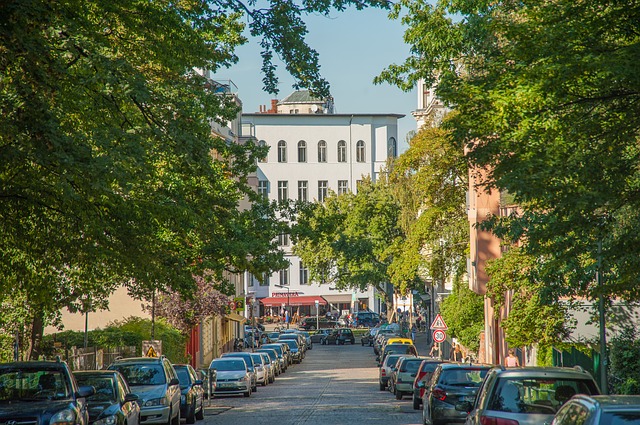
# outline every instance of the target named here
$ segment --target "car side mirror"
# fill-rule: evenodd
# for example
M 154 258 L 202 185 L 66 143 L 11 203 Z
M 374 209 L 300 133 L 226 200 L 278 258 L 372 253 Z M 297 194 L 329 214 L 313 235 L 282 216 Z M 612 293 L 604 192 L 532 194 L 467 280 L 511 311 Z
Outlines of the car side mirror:
M 455 410 L 457 411 L 466 412 L 467 414 L 470 413 L 473 407 L 470 401 L 464 401 L 455 404 Z
M 78 389 L 77 393 L 77 397 L 79 398 L 83 398 L 91 396 L 95 394 L 95 387 L 91 386 L 80 386 Z
M 179 385 L 179 380 L 176 378 L 172 378 L 169 382 L 169 386 Z
M 140 399 L 138 395 L 137 394 L 129 393 L 125 395 L 124 402 L 136 402 Z

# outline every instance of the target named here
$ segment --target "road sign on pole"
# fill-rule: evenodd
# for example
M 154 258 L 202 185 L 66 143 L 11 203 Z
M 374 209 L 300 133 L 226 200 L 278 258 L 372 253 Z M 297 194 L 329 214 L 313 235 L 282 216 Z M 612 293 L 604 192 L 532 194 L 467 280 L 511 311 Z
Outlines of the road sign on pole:
M 436 330 L 434 330 L 432 335 L 433 337 L 434 342 L 439 343 L 441 343 L 445 341 L 446 337 L 446 333 L 444 330 L 438 329 Z
M 430 327 L 431 330 L 448 330 L 448 328 L 444 320 L 440 314 L 438 313 L 435 318 Z

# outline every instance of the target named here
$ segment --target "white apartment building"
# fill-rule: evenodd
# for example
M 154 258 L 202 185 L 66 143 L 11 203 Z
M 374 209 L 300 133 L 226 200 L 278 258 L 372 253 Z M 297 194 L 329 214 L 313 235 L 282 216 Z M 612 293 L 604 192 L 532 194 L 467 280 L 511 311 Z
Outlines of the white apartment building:
M 398 119 L 404 116 L 399 114 L 333 114 L 333 103 L 312 99 L 306 91 L 298 91 L 278 103 L 271 110 L 258 113 L 242 114 L 242 135 L 253 137 L 270 148 L 267 157 L 258 163 L 258 191 L 271 200 L 290 200 L 322 201 L 331 190 L 339 194 L 344 192 L 357 190 L 358 182 L 368 175 L 375 181 L 387 164 L 387 158 L 398 156 Z M 262 283 L 255 279 L 249 279 L 247 291 L 260 301 L 260 311 L 254 309 L 254 314 L 280 314 L 288 303 L 291 307 L 291 314 L 298 313 L 312 316 L 316 314 L 315 302 L 319 300 L 320 314 L 327 310 L 342 312 L 366 308 L 378 312 L 383 304 L 375 296 L 373 288 L 357 293 L 332 290 L 330 284 L 321 284 L 309 280 L 309 274 L 299 257 L 292 254 L 292 247 L 288 235 L 282 235 L 279 242 L 291 264 L 288 268 L 275 273 Z

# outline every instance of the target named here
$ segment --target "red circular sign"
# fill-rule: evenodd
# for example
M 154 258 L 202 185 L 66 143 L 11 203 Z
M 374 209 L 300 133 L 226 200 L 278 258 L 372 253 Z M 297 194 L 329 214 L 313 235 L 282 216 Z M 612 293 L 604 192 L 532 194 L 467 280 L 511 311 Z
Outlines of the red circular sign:
M 442 343 L 446 338 L 446 334 L 444 330 L 437 329 L 439 330 L 434 330 L 432 336 L 433 334 L 433 340 L 437 343 Z

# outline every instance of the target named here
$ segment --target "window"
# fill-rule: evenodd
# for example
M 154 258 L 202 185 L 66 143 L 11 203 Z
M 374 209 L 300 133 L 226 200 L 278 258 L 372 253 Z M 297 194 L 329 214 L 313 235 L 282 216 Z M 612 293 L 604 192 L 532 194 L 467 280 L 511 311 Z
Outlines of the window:
M 279 246 L 288 246 L 289 244 L 289 236 L 290 235 L 282 233 L 284 234 L 279 234 L 278 239 Z
M 308 181 L 298 181 L 298 200 L 301 201 L 308 202 Z
M 269 284 L 270 276 L 266 273 L 264 273 L 259 281 L 259 285 L 262 286 L 269 286 Z
M 338 149 L 337 154 L 338 158 L 338 162 L 343 162 L 341 163 L 347 162 L 347 146 L 345 141 L 341 139 L 338 143 Z
M 278 143 L 278 162 L 283 163 L 287 162 L 286 149 L 286 142 L 282 140 L 281 139 Z
M 365 142 L 361 140 L 359 140 L 356 145 L 356 161 L 359 162 L 365 162 L 366 158 L 365 151 Z
M 264 156 L 259 158 L 258 161 L 258 162 L 265 163 L 267 162 L 267 155 L 266 152 Z M 266 147 L 266 143 L 263 139 L 258 142 L 258 146 L 262 148 Z
M 266 198 L 268 197 L 268 181 L 266 180 L 259 180 L 258 183 L 258 193 L 262 196 Z
M 322 140 L 318 142 L 318 162 L 322 163 L 326 163 L 327 161 L 327 145 L 326 141 Z
M 256 280 L 256 279 L 253 274 L 249 274 L 249 277 L 247 285 L 249 287 L 253 287 Z
M 319 202 L 323 202 L 327 196 L 328 194 L 328 181 L 318 181 L 318 200 Z
M 278 181 L 278 201 L 284 201 L 288 200 L 288 181 Z
M 306 163 L 307 161 L 307 146 L 306 142 L 302 140 L 298 142 L 298 162 L 302 163 Z
M 303 285 L 309 284 L 309 279 L 308 274 L 309 276 L 308 268 L 301 262 L 300 261 L 299 276 L 300 280 L 300 284 Z
M 281 269 L 279 273 L 279 277 L 280 285 L 289 285 L 289 269 Z
M 338 195 L 340 195 L 348 192 L 348 181 L 346 180 L 339 180 L 338 183 Z
M 393 158 L 397 157 L 398 152 L 397 151 L 397 143 L 395 138 L 391 137 L 390 139 L 389 137 L 388 150 L 388 157 Z

